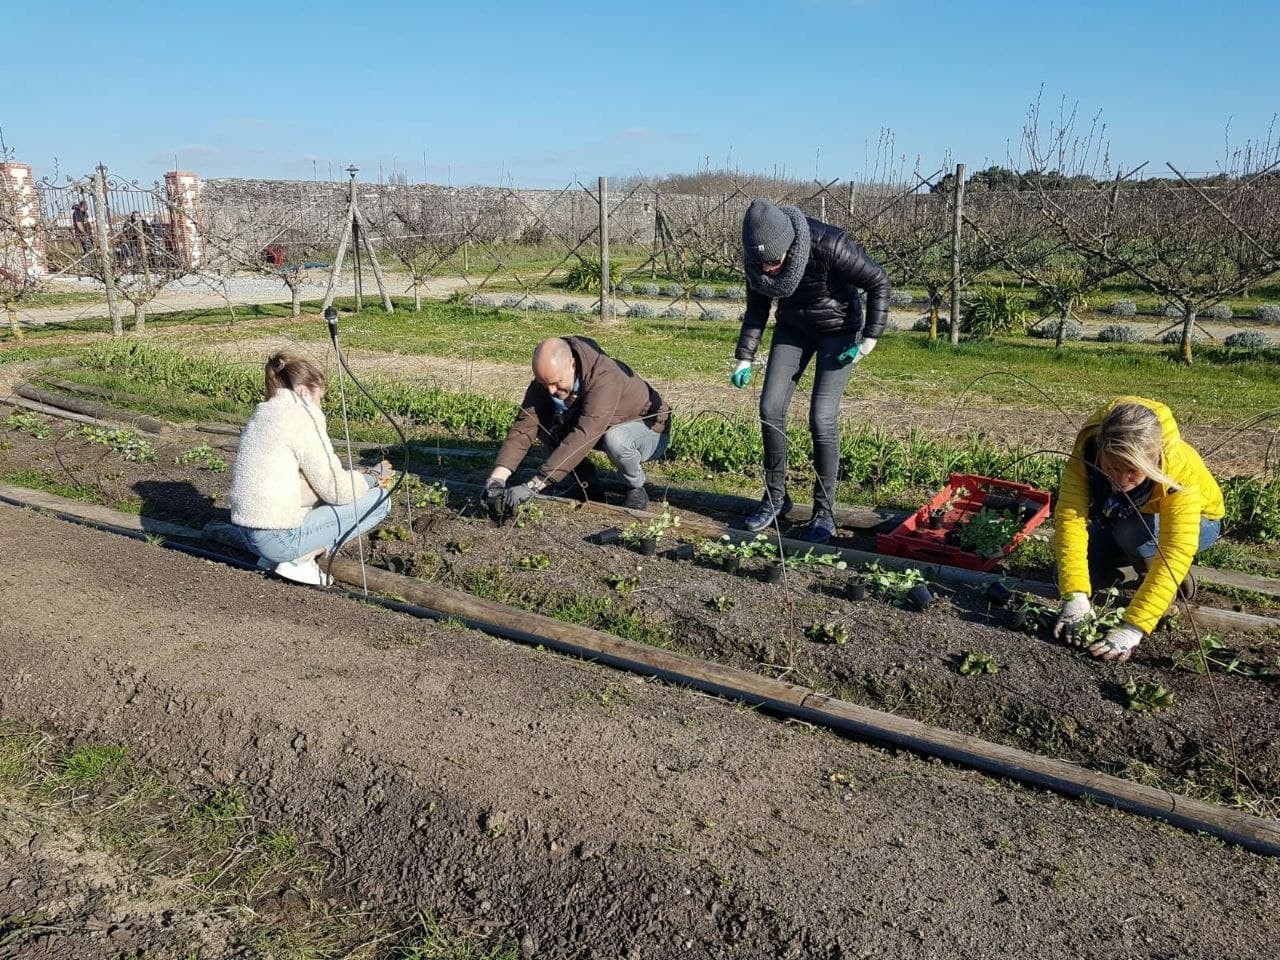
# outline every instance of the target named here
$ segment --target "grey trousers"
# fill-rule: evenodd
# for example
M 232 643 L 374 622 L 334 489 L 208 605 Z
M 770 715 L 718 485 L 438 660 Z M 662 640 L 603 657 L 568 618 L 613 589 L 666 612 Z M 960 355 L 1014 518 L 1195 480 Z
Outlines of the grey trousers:
M 670 437 L 669 429 L 660 434 L 653 431 L 645 422 L 637 420 L 616 425 L 608 429 L 598 445 L 612 462 L 627 486 L 633 489 L 643 487 L 646 477 L 641 464 L 661 457 L 667 449 Z

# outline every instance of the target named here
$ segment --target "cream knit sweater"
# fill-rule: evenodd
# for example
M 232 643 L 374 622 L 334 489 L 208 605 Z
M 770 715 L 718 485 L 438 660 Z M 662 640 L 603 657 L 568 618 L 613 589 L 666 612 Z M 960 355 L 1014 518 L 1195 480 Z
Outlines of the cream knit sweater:
M 242 430 L 229 493 L 232 523 L 254 529 L 289 529 L 299 526 L 309 509 L 319 501 L 335 504 L 351 503 L 354 495 L 361 496 L 371 487 L 368 475 L 347 471 L 334 453 L 323 412 L 291 391 L 280 389 L 269 400 L 259 404 Z

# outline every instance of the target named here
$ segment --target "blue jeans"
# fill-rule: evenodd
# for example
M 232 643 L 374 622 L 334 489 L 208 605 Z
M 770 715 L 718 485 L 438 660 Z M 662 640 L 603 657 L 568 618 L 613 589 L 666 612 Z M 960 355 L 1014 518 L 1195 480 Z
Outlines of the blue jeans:
M 840 364 L 836 358 L 853 344 L 852 334 L 808 335 L 788 327 L 779 326 L 775 330 L 760 401 L 760 416 L 763 427 L 765 484 L 768 495 L 776 505 L 782 503 L 785 492 L 788 459 L 786 425 L 788 411 L 796 386 L 811 358 L 817 358 L 809 415 L 815 461 L 814 512 L 833 512 L 840 454 L 838 422 L 839 407 L 853 364 Z
M 248 549 L 268 561 L 275 563 L 295 560 L 322 548 L 330 553 L 349 540 L 374 528 L 388 515 L 391 505 L 388 491 L 374 486 L 353 504 L 321 504 L 311 509 L 298 527 L 287 529 L 265 529 L 239 528 Z
M 1096 521 L 1089 524 L 1088 559 L 1091 575 L 1103 581 L 1109 573 L 1126 562 L 1135 566 L 1140 571 L 1148 568 L 1158 552 L 1159 516 L 1142 514 L 1135 511 L 1116 521 Z M 1219 539 L 1222 521 L 1202 517 L 1197 553 L 1204 551 Z

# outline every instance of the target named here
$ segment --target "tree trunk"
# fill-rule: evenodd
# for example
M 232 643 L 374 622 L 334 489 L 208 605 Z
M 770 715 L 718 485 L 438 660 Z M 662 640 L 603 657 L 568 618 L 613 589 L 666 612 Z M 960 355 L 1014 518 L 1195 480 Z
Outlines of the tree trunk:
M 144 301 L 139 300 L 134 302 L 134 334 L 141 334 L 145 333 L 145 327 L 146 305 Z
M 415 312 L 421 312 L 421 284 L 419 280 L 415 279 L 413 284 L 414 294 Z
M 24 336 L 19 324 L 18 315 L 12 302 L 6 302 L 5 307 L 9 322 L 11 332 L 15 339 L 20 339 Z
M 1192 350 L 1192 340 L 1196 323 L 1196 311 L 1193 305 L 1184 304 L 1184 319 L 1182 335 L 1180 346 L 1180 356 L 1183 362 L 1189 366 L 1193 363 Z
M 936 295 L 931 293 L 929 303 L 929 340 L 932 342 L 937 340 L 938 336 L 939 300 Z
M 301 314 L 300 304 L 301 292 L 301 284 L 300 279 L 296 279 L 288 284 L 291 294 L 292 318 L 299 318 Z
M 1055 345 L 1056 349 L 1061 349 L 1064 342 L 1065 327 L 1069 318 L 1069 310 L 1061 309 L 1060 314 L 1060 320 L 1057 328 Z

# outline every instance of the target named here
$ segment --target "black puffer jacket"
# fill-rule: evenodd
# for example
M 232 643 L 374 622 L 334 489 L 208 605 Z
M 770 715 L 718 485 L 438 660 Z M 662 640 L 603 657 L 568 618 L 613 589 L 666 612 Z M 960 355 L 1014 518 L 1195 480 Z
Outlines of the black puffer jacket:
M 848 333 L 852 342 L 859 338 L 879 338 L 886 327 L 890 293 L 890 280 L 884 269 L 841 229 L 807 217 L 812 237 L 809 260 L 799 285 L 792 295 L 778 300 L 777 324 L 820 335 Z M 735 356 L 736 360 L 753 360 L 767 321 L 772 300 L 748 286 L 746 310 Z M 864 324 L 861 291 L 866 293 L 866 319 Z

